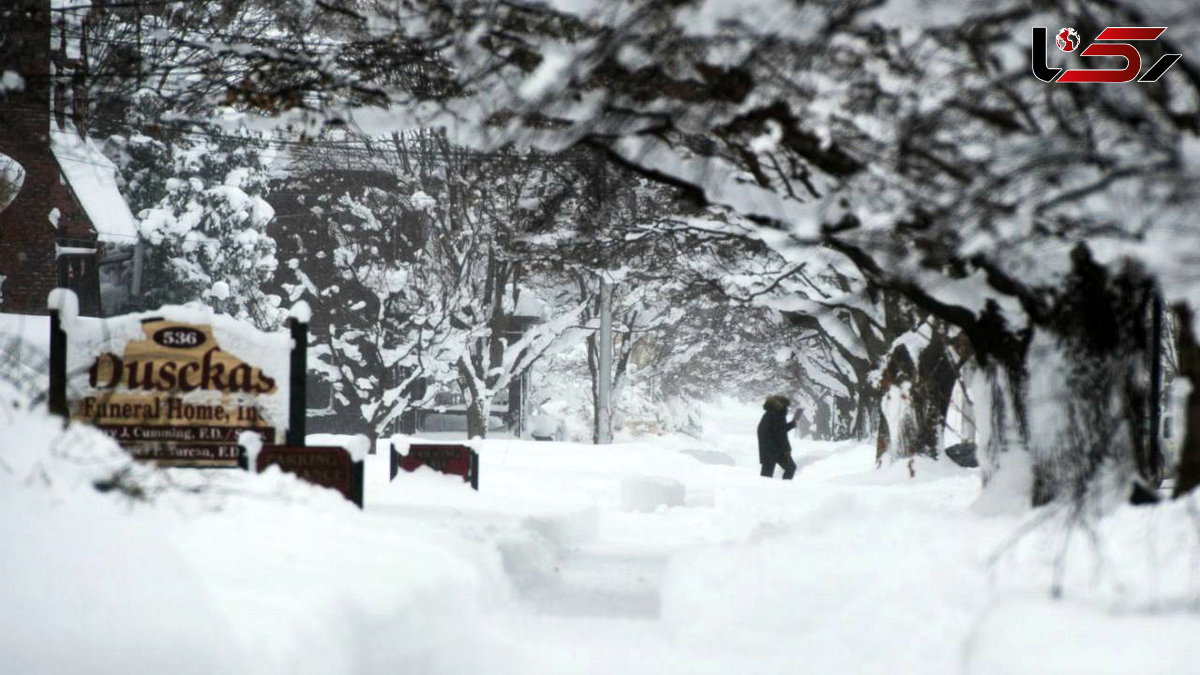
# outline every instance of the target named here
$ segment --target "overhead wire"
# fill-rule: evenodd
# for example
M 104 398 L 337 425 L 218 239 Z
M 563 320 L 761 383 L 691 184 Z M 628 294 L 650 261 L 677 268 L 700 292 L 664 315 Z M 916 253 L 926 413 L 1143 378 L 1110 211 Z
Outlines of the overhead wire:
M 162 7 L 176 5 L 190 5 L 203 4 L 197 0 L 125 0 L 117 2 L 102 1 L 87 5 L 77 5 L 69 7 L 51 7 L 50 12 L 62 13 L 85 10 L 129 9 Z

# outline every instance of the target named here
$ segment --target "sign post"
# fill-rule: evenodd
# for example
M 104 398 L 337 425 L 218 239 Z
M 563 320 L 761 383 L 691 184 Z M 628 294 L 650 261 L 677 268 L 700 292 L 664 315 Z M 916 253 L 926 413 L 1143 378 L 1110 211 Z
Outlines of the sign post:
M 287 320 L 292 341 L 290 365 L 290 384 L 289 421 L 286 441 L 288 445 L 299 446 L 305 445 L 306 419 L 306 388 L 307 366 L 306 356 L 308 328 L 306 316 L 297 316 L 297 311 Z
M 50 342 L 48 408 L 50 413 L 66 418 L 69 414 L 66 393 L 67 372 L 66 349 L 67 336 L 62 327 L 62 321 L 59 307 L 50 307 Z

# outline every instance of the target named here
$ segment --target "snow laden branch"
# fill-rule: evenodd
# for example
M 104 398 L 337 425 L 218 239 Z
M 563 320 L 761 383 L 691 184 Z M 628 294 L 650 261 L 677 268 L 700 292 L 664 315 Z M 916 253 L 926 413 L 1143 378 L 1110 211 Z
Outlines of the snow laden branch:
M 239 124 L 313 130 L 330 123 L 380 135 L 415 127 L 443 127 L 449 143 L 491 153 L 515 143 L 550 153 L 583 148 L 620 168 L 684 195 L 695 207 L 721 213 L 712 223 L 757 232 L 763 244 L 790 261 L 815 246 L 829 246 L 850 260 L 875 293 L 888 292 L 903 300 L 886 344 L 931 316 L 965 334 L 974 358 L 991 380 L 1011 382 L 1015 419 L 1023 425 L 1034 402 L 1021 399 L 1031 377 L 1064 358 L 1078 376 L 1046 400 L 1062 403 L 1057 420 L 1085 401 L 1100 408 L 1083 417 L 1125 419 L 1098 459 L 1087 428 L 1068 435 L 1024 426 L 1018 450 L 1035 456 L 1038 502 L 1067 494 L 1096 475 L 1089 467 L 1112 463 L 1128 481 L 1152 486 L 1160 479 L 1139 432 L 1145 413 L 1120 401 L 1146 401 L 1144 379 L 1132 376 L 1146 356 L 1141 308 L 1153 295 L 1187 309 L 1200 287 L 1192 253 L 1200 243 L 1193 221 L 1200 181 L 1195 120 L 1200 91 L 1196 55 L 1178 47 L 1199 33 L 1195 13 L 1117 0 L 1082 9 L 1074 2 L 929 3 L 924 13 L 904 1 L 780 3 L 773 1 L 659 3 L 412 2 L 393 7 L 327 0 L 296 12 L 296 20 L 331 29 L 330 57 L 317 62 L 297 49 L 239 51 L 245 86 L 229 90 L 241 108 L 271 112 L 270 120 L 247 115 Z M 1029 73 L 1029 27 L 1045 21 L 1080 26 L 1170 25 L 1168 47 L 1184 56 L 1159 82 L 1117 87 L 1048 87 Z M 1103 404 L 1090 395 L 1086 364 L 1097 357 L 1128 376 Z M 362 60 L 367 53 L 413 66 L 429 76 L 425 81 L 394 77 Z M 467 227 L 499 212 L 456 215 Z M 487 248 L 466 240 L 453 245 L 463 254 Z M 1001 465 L 989 442 L 991 467 Z

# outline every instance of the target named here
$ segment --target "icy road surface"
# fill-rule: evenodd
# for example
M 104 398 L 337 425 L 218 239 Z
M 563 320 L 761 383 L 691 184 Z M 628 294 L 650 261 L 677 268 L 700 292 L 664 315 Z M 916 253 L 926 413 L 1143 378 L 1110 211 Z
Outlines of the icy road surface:
M 1100 521 L 1094 543 L 1081 533 L 1071 540 L 1063 566 L 1064 600 L 1050 600 L 1049 591 L 1065 532 L 1057 515 L 1025 510 L 1021 494 L 981 493 L 977 471 L 925 460 L 876 469 L 871 444 L 793 441 L 800 470 L 794 482 L 759 478 L 753 434 L 759 408 L 727 402 L 708 411 L 705 437 L 661 436 L 602 446 L 496 440 L 477 443 L 482 458 L 479 494 L 455 479 L 423 470 L 388 483 L 386 448 L 368 458 L 365 511 L 274 471 L 260 476 L 224 474 L 200 496 L 168 488 L 151 506 L 97 493 L 65 447 L 83 447 L 53 440 L 57 425 L 18 416 L 0 448 L 0 673 L 687 673 L 1196 673 L 1191 651 L 1200 632 L 1196 503 L 1114 510 Z M 188 474 L 170 473 L 171 480 L 186 485 Z

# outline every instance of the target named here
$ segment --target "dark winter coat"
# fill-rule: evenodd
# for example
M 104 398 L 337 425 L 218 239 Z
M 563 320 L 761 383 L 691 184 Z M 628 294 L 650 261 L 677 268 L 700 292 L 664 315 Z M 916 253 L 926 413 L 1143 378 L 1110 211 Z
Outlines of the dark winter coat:
M 784 457 L 790 455 L 791 448 L 788 436 L 788 431 L 795 427 L 795 422 L 788 422 L 786 418 L 789 400 L 781 396 L 768 396 L 764 405 L 764 413 L 757 427 L 760 460 L 760 464 L 777 463 Z

